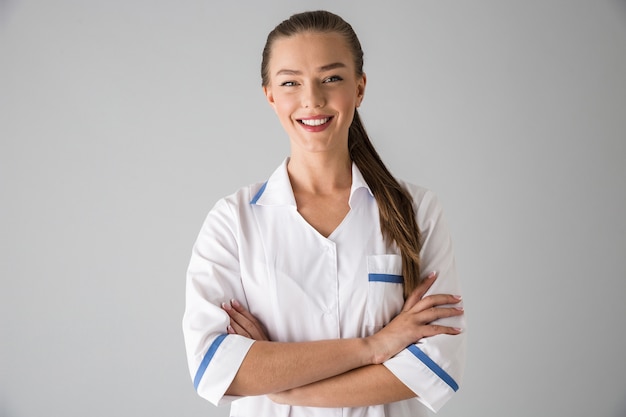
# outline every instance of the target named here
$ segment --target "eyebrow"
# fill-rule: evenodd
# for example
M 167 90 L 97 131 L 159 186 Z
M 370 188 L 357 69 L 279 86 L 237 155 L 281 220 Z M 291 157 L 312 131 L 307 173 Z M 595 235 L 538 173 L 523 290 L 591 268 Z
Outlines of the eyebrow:
M 320 72 L 324 72 L 340 68 L 346 68 L 345 64 L 340 62 L 337 62 L 329 64 L 319 67 L 317 71 Z M 303 73 L 302 72 L 298 70 L 286 69 L 282 69 L 278 71 L 277 70 L 276 75 L 300 75 Z

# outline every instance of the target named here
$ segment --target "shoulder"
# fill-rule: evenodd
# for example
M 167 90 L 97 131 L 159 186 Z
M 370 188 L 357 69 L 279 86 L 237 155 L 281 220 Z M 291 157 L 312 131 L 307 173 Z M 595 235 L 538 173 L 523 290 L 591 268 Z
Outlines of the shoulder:
M 429 218 L 441 216 L 443 210 L 440 201 L 437 196 L 436 193 L 429 189 L 424 187 L 398 179 L 398 181 L 403 188 L 410 194 L 413 200 L 414 207 L 419 223 L 426 221 Z
M 209 239 L 218 239 L 223 240 L 227 237 L 238 236 L 243 226 L 241 226 L 249 223 L 249 219 L 253 219 L 251 199 L 258 191 L 262 187 L 263 183 L 256 183 L 240 188 L 231 194 L 217 200 L 213 206 L 206 215 L 202 224 L 200 236 Z
M 427 204 L 438 201 L 435 193 L 431 190 L 425 187 L 418 185 L 399 179 L 398 181 L 402 188 L 404 188 L 411 196 L 416 209 L 424 204 Z
M 240 188 L 228 195 L 219 199 L 215 204 L 211 211 L 212 212 L 216 211 L 221 212 L 240 213 L 249 210 L 258 196 L 262 191 L 266 183 L 264 182 L 258 182 Z
M 274 171 L 265 182 L 257 182 L 240 188 L 233 193 L 221 199 L 217 204 L 219 206 L 227 206 L 236 212 L 242 210 L 247 211 L 251 211 L 253 206 L 258 205 L 279 205 L 294 199 L 292 194 L 286 167 L 287 160 L 285 160 Z M 268 202 L 268 195 L 272 195 Z
M 254 202 L 262 192 L 265 186 L 266 182 L 258 182 L 240 188 L 231 194 L 221 199 L 223 201 L 228 204 L 236 206 L 248 206 Z

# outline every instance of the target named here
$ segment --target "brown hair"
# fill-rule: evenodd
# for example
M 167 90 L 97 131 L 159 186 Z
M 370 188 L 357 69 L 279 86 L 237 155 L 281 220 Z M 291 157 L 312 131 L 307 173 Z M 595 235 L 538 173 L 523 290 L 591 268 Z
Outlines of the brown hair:
M 382 232 L 386 239 L 395 242 L 401 252 L 404 283 L 404 293 L 406 298 L 420 282 L 419 253 L 421 245 L 420 232 L 416 221 L 412 198 L 407 191 L 403 189 L 384 164 L 370 140 L 361 121 L 357 109 L 349 130 L 348 146 L 351 158 L 361 172 L 372 192 L 378 204 Z M 268 67 L 272 45 L 275 40 L 282 37 L 288 37 L 305 32 L 337 33 L 343 36 L 352 52 L 357 75 L 363 75 L 363 52 L 359 41 L 352 27 L 340 17 L 327 11 L 312 11 L 293 15 L 281 23 L 269 33 L 262 55 L 261 73 L 263 86 L 269 85 Z

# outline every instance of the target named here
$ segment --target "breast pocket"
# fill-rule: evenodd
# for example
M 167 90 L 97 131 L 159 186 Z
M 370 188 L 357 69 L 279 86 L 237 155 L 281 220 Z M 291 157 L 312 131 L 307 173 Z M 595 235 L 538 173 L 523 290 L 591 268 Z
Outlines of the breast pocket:
M 369 333 L 372 334 L 376 332 L 391 321 L 401 310 L 404 303 L 403 290 L 402 260 L 400 255 L 390 254 L 385 255 L 373 255 L 367 257 L 368 285 L 368 291 L 366 313 L 366 325 Z

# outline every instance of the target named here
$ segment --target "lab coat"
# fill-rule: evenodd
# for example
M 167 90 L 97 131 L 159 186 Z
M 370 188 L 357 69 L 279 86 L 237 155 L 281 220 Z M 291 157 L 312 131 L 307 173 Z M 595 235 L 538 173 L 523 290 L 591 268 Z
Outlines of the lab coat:
M 465 329 L 460 335 L 440 335 L 422 339 L 383 363 L 396 377 L 417 394 L 417 398 L 383 405 L 354 408 L 321 408 L 278 405 L 265 396 L 235 397 L 225 394 L 254 340 L 225 333 L 230 319 L 220 304 L 235 298 L 264 324 L 272 341 L 293 342 L 370 336 L 378 331 L 399 313 L 403 305 L 402 266 L 400 254 L 395 244 L 386 242 L 381 233 L 377 204 L 358 168 L 353 164 L 349 212 L 339 226 L 327 237 L 322 236 L 299 215 L 289 179 L 286 159 L 266 182 L 245 187 L 217 202 L 206 218 L 193 248 L 187 274 L 186 299 L 183 327 L 189 370 L 198 394 L 215 405 L 231 404 L 231 416 L 312 416 L 316 417 L 337 416 L 353 417 L 416 416 L 427 415 L 426 408 L 436 411 L 458 390 L 463 374 L 465 358 L 466 325 L 464 316 L 441 319 L 436 323 Z M 439 276 L 428 293 L 461 294 L 450 237 L 439 202 L 431 191 L 411 184 L 401 183 L 413 196 L 417 222 L 422 234 L 421 276 L 437 270 Z

